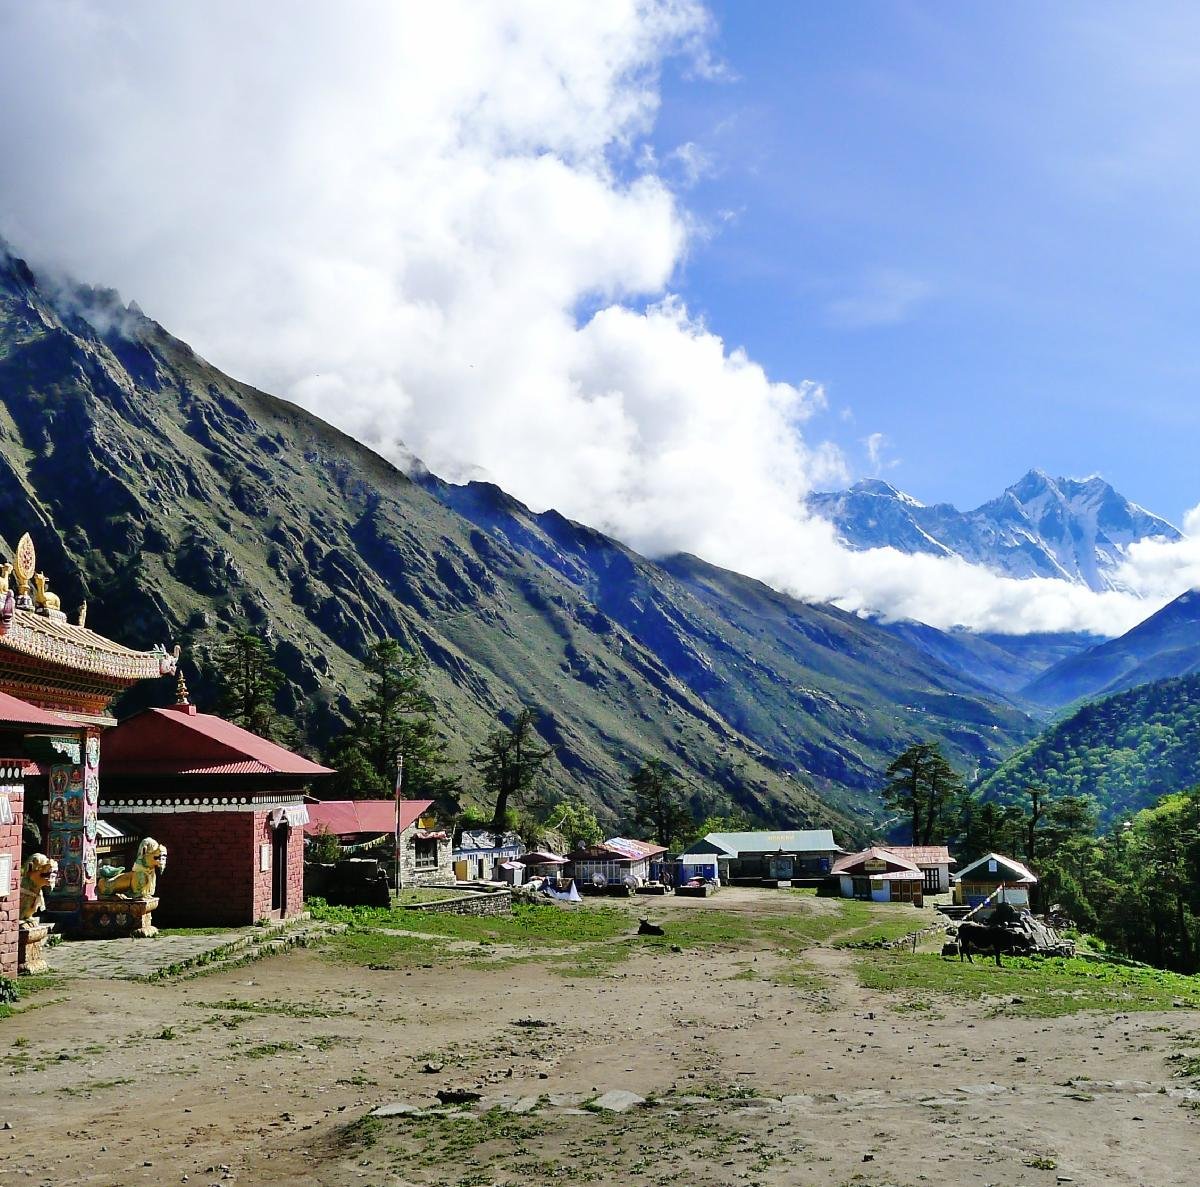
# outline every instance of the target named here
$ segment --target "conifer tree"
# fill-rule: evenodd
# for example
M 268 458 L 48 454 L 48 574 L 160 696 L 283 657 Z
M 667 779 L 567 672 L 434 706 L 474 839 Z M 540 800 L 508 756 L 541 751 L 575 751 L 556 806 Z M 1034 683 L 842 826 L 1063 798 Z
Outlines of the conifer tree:
M 904 813 L 910 820 L 911 845 L 928 845 L 945 836 L 962 801 L 963 782 L 944 756 L 936 743 L 926 742 L 911 745 L 889 765 L 886 771 L 887 782 L 882 793 L 883 802 L 891 809 Z
M 338 773 L 334 781 L 335 792 L 351 798 L 383 798 L 393 794 L 399 756 L 404 755 L 403 793 L 406 798 L 433 799 L 449 805 L 457 800 L 457 783 L 447 772 L 446 744 L 437 731 L 434 700 L 424 688 L 427 666 L 423 655 L 406 653 L 395 640 L 383 639 L 372 645 L 365 662 L 369 690 L 353 711 L 351 726 L 331 747 L 331 763 Z
M 653 758 L 645 761 L 630 778 L 628 807 L 634 827 L 648 830 L 652 839 L 669 848 L 675 842 L 689 833 L 693 825 L 692 817 L 684 802 L 682 784 L 661 759 Z
M 532 787 L 537 775 L 553 753 L 551 749 L 538 745 L 533 710 L 524 707 L 515 717 L 510 726 L 493 731 L 470 758 L 482 777 L 485 789 L 494 799 L 491 830 L 498 839 L 507 830 L 510 801 L 522 796 Z
M 225 641 L 216 653 L 219 712 L 229 720 L 259 735 L 279 741 L 292 733 L 278 717 L 275 706 L 276 695 L 284 680 L 283 672 L 274 664 L 273 648 L 267 638 L 248 630 L 237 630 Z

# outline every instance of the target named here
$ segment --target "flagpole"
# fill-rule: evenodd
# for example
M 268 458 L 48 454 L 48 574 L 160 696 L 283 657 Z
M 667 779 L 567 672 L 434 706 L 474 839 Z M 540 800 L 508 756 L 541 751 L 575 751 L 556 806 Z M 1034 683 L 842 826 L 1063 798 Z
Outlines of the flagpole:
M 400 889 L 401 824 L 401 813 L 400 806 L 401 802 L 403 778 L 404 756 L 402 751 L 398 751 L 396 759 L 395 800 L 394 870 L 394 886 L 397 893 Z

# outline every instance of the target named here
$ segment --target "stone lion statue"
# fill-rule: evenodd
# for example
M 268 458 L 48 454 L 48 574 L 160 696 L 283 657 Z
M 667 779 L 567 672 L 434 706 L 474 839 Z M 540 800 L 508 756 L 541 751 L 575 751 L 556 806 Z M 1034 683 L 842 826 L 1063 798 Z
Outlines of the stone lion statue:
M 24 921 L 35 920 L 39 912 L 45 908 L 44 892 L 53 889 L 57 880 L 58 862 L 42 853 L 35 853 L 28 858 L 22 868 L 20 887 L 19 920 Z
M 130 899 L 145 900 L 155 897 L 157 875 L 165 869 L 167 858 L 167 848 L 151 837 L 146 837 L 140 843 L 133 868 L 127 871 L 118 866 L 101 866 L 98 876 L 98 893 L 105 897 L 121 897 Z

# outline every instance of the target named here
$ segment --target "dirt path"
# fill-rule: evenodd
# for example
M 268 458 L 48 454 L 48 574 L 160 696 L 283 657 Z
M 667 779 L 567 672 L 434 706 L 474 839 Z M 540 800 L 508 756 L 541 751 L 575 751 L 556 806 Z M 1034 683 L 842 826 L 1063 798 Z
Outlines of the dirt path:
M 51 1003 L 1 1023 L 0 1141 L 0 1184 L 199 1183 L 435 1184 L 445 1187 L 560 1181 L 656 1186 L 683 1173 L 697 1187 L 770 1182 L 784 1184 L 1145 1184 L 1191 1186 L 1200 1131 L 1168 1057 L 1200 1042 L 1195 1012 L 1032 1019 L 993 1015 L 979 1006 L 919 1011 L 886 994 L 861 989 L 853 974 L 856 954 L 823 945 L 792 961 L 772 951 L 639 951 L 603 976 L 562 977 L 538 962 L 375 971 L 336 964 L 311 949 L 176 985 L 71 982 Z M 472 1121 L 428 1112 L 447 1087 L 481 1093 Z M 659 1103 L 612 1114 L 580 1106 L 612 1090 L 627 1090 Z M 391 1101 L 424 1111 L 359 1123 L 367 1111 Z M 754 911 L 754 899 L 728 897 L 725 909 Z

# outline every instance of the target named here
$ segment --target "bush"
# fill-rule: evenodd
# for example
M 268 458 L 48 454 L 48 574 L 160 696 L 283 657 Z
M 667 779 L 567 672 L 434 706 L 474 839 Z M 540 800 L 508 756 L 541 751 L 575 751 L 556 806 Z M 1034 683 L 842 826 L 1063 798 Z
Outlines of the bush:
M 0 977 L 0 1005 L 10 1005 L 16 1003 L 19 999 L 20 993 L 17 981 L 15 979 L 7 977 Z
M 330 864 L 338 862 L 343 856 L 343 848 L 336 836 L 331 833 L 327 826 L 322 825 L 307 843 L 307 857 L 309 861 L 322 864 Z

